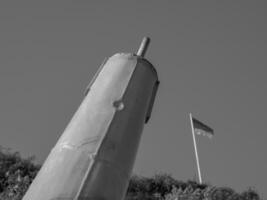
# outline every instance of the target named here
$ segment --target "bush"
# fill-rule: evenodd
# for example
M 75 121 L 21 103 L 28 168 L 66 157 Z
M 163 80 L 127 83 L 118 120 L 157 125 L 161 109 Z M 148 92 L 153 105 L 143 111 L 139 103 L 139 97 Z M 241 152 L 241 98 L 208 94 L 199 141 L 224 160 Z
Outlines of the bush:
M 129 186 L 127 191 L 126 200 L 261 200 L 258 194 L 254 189 L 249 189 L 240 194 L 236 193 L 233 189 L 225 187 L 215 187 L 204 184 L 199 184 L 194 181 L 190 180 L 186 182 L 176 180 L 170 174 L 156 174 L 154 177 L 150 178 L 138 176 L 134 175 L 129 182 Z M 12 152 L 8 149 L 0 148 L 0 200 L 21 200 L 40 168 L 39 165 L 34 164 L 34 157 L 26 159 L 21 158 L 20 154 L 16 152 Z
M 0 199 L 3 200 L 19 200 L 21 199 L 39 170 L 40 166 L 33 163 L 34 157 L 31 157 L 27 159 L 22 159 L 19 153 L 17 152 L 12 152 L 8 149 L 0 148 Z

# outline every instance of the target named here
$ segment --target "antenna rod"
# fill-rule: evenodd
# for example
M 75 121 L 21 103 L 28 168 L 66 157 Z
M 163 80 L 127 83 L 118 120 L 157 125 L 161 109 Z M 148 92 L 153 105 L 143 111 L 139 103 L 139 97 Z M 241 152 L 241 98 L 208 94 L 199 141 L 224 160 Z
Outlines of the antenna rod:
M 144 57 L 145 54 L 148 48 L 150 42 L 150 38 L 148 37 L 144 37 L 140 46 L 138 50 L 137 55 L 138 56 Z

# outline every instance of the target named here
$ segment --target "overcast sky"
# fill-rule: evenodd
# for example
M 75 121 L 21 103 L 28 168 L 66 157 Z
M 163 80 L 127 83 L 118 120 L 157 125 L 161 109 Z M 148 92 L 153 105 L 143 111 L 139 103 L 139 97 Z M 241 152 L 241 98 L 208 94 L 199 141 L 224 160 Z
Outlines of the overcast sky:
M 192 112 L 195 117 L 211 126 L 215 131 L 215 136 L 211 141 L 206 137 L 197 137 L 200 161 L 204 182 L 219 186 L 231 186 L 239 192 L 253 186 L 266 198 L 267 162 L 266 104 L 267 100 L 267 55 L 267 5 L 266 1 L 135 1 L 72 1 L 68 0 L 48 1 L 24 1 L 0 1 L 0 8 L 0 112 L 0 145 L 21 152 L 24 157 L 35 155 L 38 162 L 42 163 L 66 126 L 82 100 L 84 90 L 105 57 L 108 57 L 118 52 L 136 52 L 143 36 L 151 36 L 152 42 L 146 56 L 154 65 L 158 72 L 161 83 L 150 121 L 144 130 L 133 173 L 145 176 L 151 176 L 159 172 L 169 173 L 179 180 L 195 179 L 197 174 L 188 112 Z

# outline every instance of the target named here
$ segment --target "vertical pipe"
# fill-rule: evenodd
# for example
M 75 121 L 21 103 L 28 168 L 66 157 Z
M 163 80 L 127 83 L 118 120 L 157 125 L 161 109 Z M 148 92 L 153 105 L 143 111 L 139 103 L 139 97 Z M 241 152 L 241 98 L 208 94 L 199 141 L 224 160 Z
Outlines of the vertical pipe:
M 148 37 L 144 37 L 138 50 L 137 55 L 141 57 L 144 57 L 147 50 L 150 42 L 150 38 Z

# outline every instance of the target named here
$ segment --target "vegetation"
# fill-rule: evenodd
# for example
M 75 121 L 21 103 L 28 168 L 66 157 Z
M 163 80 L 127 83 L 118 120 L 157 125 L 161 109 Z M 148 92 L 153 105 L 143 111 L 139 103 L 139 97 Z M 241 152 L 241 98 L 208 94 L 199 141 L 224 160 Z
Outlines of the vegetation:
M 176 180 L 169 175 L 161 174 L 150 178 L 137 176 L 133 176 L 130 181 L 127 193 L 126 200 L 260 200 L 260 198 L 256 191 L 249 189 L 240 194 L 235 192 L 233 189 L 224 187 L 214 187 L 209 185 L 203 184 L 202 185 L 198 184 L 194 181 L 190 181 L 184 182 Z M 27 189 L 41 167 L 33 163 L 34 159 L 33 157 L 26 159 L 21 158 L 20 154 L 16 152 L 12 152 L 8 149 L 0 148 L 0 200 L 21 200 Z
M 190 180 L 186 182 L 178 181 L 173 178 L 170 175 L 163 174 L 157 175 L 151 178 L 147 178 L 143 177 L 133 176 L 130 182 L 129 187 L 127 193 L 127 200 L 139 200 L 143 199 L 148 200 L 261 200 L 257 192 L 251 188 L 247 190 L 240 194 L 234 191 L 233 189 L 225 187 L 216 187 L 209 185 L 203 184 L 199 184 L 194 181 Z
M 24 194 L 39 170 L 40 166 L 33 163 L 34 158 L 33 157 L 26 159 L 22 159 L 19 153 L 17 152 L 12 152 L 8 149 L 1 148 L 0 151 L 0 200 L 18 200 L 22 199 L 23 195 Z

